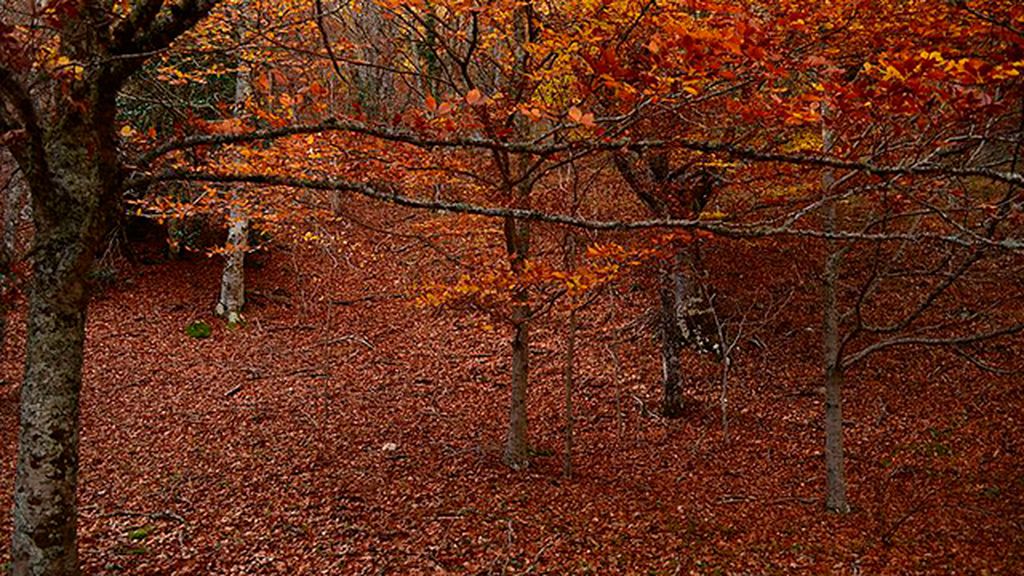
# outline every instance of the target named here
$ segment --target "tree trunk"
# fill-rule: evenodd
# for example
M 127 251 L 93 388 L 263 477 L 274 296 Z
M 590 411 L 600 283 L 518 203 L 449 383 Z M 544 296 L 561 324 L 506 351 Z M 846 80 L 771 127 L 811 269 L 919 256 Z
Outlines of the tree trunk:
M 839 336 L 839 314 L 837 304 L 837 284 L 841 254 L 830 240 L 830 252 L 827 258 L 824 275 L 824 328 L 823 332 L 825 381 L 825 430 L 826 436 L 825 449 L 826 471 L 826 509 L 833 512 L 844 513 L 849 511 L 846 495 L 846 485 L 844 469 L 843 424 L 841 389 L 843 380 Z M 835 207 L 834 202 L 828 202 L 826 206 L 826 230 L 834 232 Z
M 825 449 L 826 473 L 826 509 L 833 512 L 844 513 L 849 511 L 846 495 L 846 485 L 844 469 L 843 426 L 841 391 L 843 376 L 839 336 L 839 314 L 837 304 L 837 286 L 841 254 L 830 240 L 830 251 L 826 261 L 823 283 L 824 287 L 824 328 L 823 332 L 825 387 L 825 432 L 826 436 Z M 835 204 L 831 201 L 826 204 L 826 231 L 834 231 Z
M 513 297 L 516 302 L 512 307 L 511 316 L 513 330 L 511 372 L 511 384 L 508 434 L 503 460 L 511 468 L 518 470 L 526 468 L 529 462 L 527 402 L 529 366 L 529 323 L 531 311 L 527 302 L 528 293 L 521 288 Z M 521 274 L 524 268 L 529 245 L 529 223 L 509 218 L 505 224 L 505 232 L 507 247 L 511 257 L 511 266 L 516 275 Z
M 685 348 L 692 345 L 705 346 L 709 342 L 700 334 L 690 328 L 691 318 L 700 313 L 697 309 L 702 299 L 692 297 L 700 291 L 695 289 L 699 280 L 696 275 L 687 273 L 688 257 L 681 246 L 673 254 L 672 259 L 660 273 L 659 286 L 658 331 L 662 369 L 662 414 L 670 419 L 682 416 L 684 408 L 683 383 L 680 355 Z M 613 156 L 613 162 L 619 174 L 653 217 L 661 218 L 690 218 L 698 215 L 711 190 L 704 190 L 699 202 L 695 192 L 682 187 L 677 179 L 685 173 L 671 170 L 668 155 L 663 152 L 653 152 L 648 154 L 622 153 Z
M 563 475 L 567 478 L 572 477 L 572 460 L 574 441 L 573 435 L 574 429 L 574 390 L 577 320 L 577 314 L 574 308 L 570 313 L 567 328 L 566 354 L 563 378 L 564 382 L 564 397 L 565 423 L 564 436 Z
M 844 467 L 843 426 L 841 388 L 843 379 L 842 354 L 839 332 L 838 283 L 843 250 L 834 239 L 827 240 L 828 249 L 823 274 L 823 337 L 825 384 L 825 426 L 826 438 L 825 449 L 826 471 L 826 509 L 833 512 L 849 513 Z M 837 207 L 832 195 L 835 178 L 831 171 L 826 171 L 822 178 L 822 188 L 824 196 L 823 211 L 823 230 L 832 234 L 836 229 Z M 834 144 L 834 133 L 827 126 L 828 107 L 822 102 L 822 122 L 823 153 L 830 154 Z
M 79 408 L 88 290 L 86 278 L 101 240 L 112 222 L 120 191 L 112 95 L 109 100 L 94 101 L 60 118 L 58 123 L 45 129 L 45 147 L 19 157 L 31 193 L 36 230 L 33 242 L 33 268 L 27 322 L 28 339 L 20 404 L 19 448 L 14 493 L 12 555 L 12 574 L 77 575 L 76 504 L 79 428 Z
M 244 285 L 245 277 L 244 266 L 245 256 L 248 249 L 249 220 L 246 206 L 241 197 L 242 187 L 237 185 L 232 194 L 226 252 L 219 299 L 215 311 L 220 316 L 224 317 L 229 324 L 236 324 L 242 320 L 241 313 L 245 303 L 245 290 Z M 251 92 L 250 72 L 244 63 L 240 62 L 236 77 L 233 114 L 237 118 L 244 117 L 246 102 Z
M 567 479 L 572 477 L 572 468 L 574 420 L 574 389 L 577 329 L 577 309 L 574 305 L 570 310 L 566 330 L 566 349 L 563 376 L 564 394 L 564 427 L 563 450 L 563 474 Z M 564 262 L 567 273 L 574 271 L 576 267 L 577 240 L 574 231 L 568 231 L 565 236 L 564 243 Z M 577 215 L 579 201 L 575 196 L 575 187 L 572 214 Z
M 6 191 L 3 201 L 4 205 L 3 228 L 3 249 L 7 255 L 13 258 L 16 252 L 17 229 L 21 218 L 21 208 L 24 184 L 21 176 L 13 175 L 9 187 Z
M 19 450 L 13 513 L 14 533 L 12 548 L 13 574 L 77 574 L 76 523 L 76 503 L 79 412 L 78 408 L 85 334 L 85 268 L 70 270 L 52 266 L 69 249 L 57 242 L 45 240 L 36 244 L 50 244 L 48 253 L 38 254 L 30 300 L 26 370 L 21 392 L 21 422 L 19 434 Z
M 3 356 L 8 314 L 10 310 L 10 300 L 13 289 L 12 285 L 11 268 L 16 256 L 16 232 L 20 218 L 22 190 L 24 187 L 23 180 L 14 161 L 4 150 L 1 162 L 6 167 L 10 168 L 10 179 L 3 198 L 3 236 L 0 248 L 0 359 Z
M 680 356 L 684 343 L 684 336 L 680 328 L 678 313 L 676 290 L 677 284 L 674 271 L 666 270 L 662 272 L 659 290 L 660 296 L 660 329 L 663 395 L 661 412 L 666 418 L 677 418 L 683 414 L 683 399 L 682 374 Z
M 222 277 L 220 296 L 216 309 L 217 314 L 224 317 L 228 323 L 237 323 L 241 321 L 241 311 L 245 305 L 244 286 L 244 261 L 247 249 L 248 219 L 243 209 L 233 207 L 230 216 L 230 223 L 227 241 L 227 252 Z
M 825 418 L 826 444 L 825 449 L 826 471 L 826 509 L 833 512 L 846 513 L 850 510 L 847 500 L 844 464 L 843 431 L 843 419 L 841 395 L 841 387 L 843 379 L 842 369 L 834 367 L 826 372 L 825 399 L 826 411 Z

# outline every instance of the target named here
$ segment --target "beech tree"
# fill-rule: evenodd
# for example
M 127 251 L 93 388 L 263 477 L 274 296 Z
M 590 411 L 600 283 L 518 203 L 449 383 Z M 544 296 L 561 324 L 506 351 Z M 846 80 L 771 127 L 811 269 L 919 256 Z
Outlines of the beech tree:
M 134 2 L 129 12 L 118 12 L 111 3 L 94 0 L 66 0 L 44 4 L 33 2 L 6 4 L 0 23 L 0 134 L 23 174 L 30 193 L 34 225 L 32 278 L 29 290 L 28 342 L 21 393 L 18 461 L 13 514 L 12 569 L 15 574 L 77 574 L 76 499 L 79 430 L 78 423 L 86 313 L 89 297 L 87 275 L 103 237 L 120 215 L 124 173 L 119 157 L 117 127 L 117 90 L 150 55 L 163 50 L 209 12 L 215 1 L 192 0 L 164 8 L 162 1 Z

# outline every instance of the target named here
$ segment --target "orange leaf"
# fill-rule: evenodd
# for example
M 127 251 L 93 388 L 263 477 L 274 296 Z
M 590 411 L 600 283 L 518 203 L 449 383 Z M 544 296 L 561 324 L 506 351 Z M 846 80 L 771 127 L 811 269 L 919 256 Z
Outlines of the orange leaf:
M 468 104 L 474 106 L 483 103 L 484 97 L 479 89 L 474 88 L 465 95 L 465 99 Z

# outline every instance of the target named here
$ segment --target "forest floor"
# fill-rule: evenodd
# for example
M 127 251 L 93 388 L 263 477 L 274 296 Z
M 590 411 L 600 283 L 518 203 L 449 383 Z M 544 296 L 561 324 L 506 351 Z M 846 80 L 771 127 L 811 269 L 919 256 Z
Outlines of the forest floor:
M 347 244 L 330 249 L 312 244 L 273 248 L 247 276 L 251 294 L 246 326 L 232 330 L 211 317 L 220 271 L 217 257 L 121 266 L 117 279 L 96 296 L 91 309 L 82 400 L 80 554 L 85 574 L 785 574 L 1024 574 L 1024 383 L 1021 376 L 996 377 L 943 352 L 918 350 L 884 355 L 850 374 L 845 392 L 850 515 L 824 513 L 823 426 L 815 265 L 786 250 L 732 241 L 719 246 L 717 292 L 769 298 L 779 310 L 739 348 L 730 378 L 728 439 L 720 425 L 718 367 L 709 357 L 686 353 L 688 412 L 673 422 L 657 417 L 659 372 L 655 341 L 641 320 L 653 295 L 628 288 L 623 303 L 596 302 L 581 314 L 573 475 L 562 475 L 564 316 L 541 319 L 535 331 L 530 399 L 532 465 L 521 473 L 500 464 L 507 410 L 508 332 L 478 317 L 421 308 L 395 295 L 410 294 L 438 256 L 413 240 L 350 225 L 337 230 Z M 13 481 L 23 328 L 12 328 L 3 357 L 0 393 L 0 490 L 9 504 Z M 191 339 L 183 328 L 200 317 L 214 326 L 210 339 Z M 407 221 L 377 223 L 409 231 L 429 216 Z M 0 531 L 10 533 L 10 516 L 4 513 Z

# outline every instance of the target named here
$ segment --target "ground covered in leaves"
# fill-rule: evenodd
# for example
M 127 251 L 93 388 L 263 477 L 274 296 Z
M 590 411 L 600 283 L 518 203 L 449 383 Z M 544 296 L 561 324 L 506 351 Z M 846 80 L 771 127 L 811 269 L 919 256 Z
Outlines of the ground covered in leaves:
M 670 422 L 657 417 L 659 365 L 645 316 L 653 296 L 640 286 L 623 287 L 624 302 L 598 300 L 581 314 L 573 476 L 562 476 L 564 316 L 555 312 L 536 326 L 530 402 L 533 463 L 526 472 L 509 472 L 500 462 L 506 419 L 508 346 L 504 329 L 476 316 L 423 309 L 405 299 L 444 259 L 412 238 L 339 224 L 338 243 L 275 247 L 250 270 L 247 325 L 232 330 L 210 316 L 218 286 L 219 260 L 202 257 L 170 262 L 123 264 L 92 305 L 82 403 L 80 550 L 85 574 L 726 574 L 1024 573 L 1024 385 L 1020 376 L 992 376 L 942 352 L 907 351 L 878 358 L 851 374 L 845 391 L 851 515 L 823 513 L 823 422 L 814 267 L 783 247 L 770 250 L 734 241 L 717 247 L 724 267 L 716 289 L 771 299 L 779 311 L 739 347 L 729 384 L 729 438 L 722 434 L 716 364 L 695 354 L 684 357 L 691 389 L 686 417 Z M 0 489 L 10 503 L 16 444 L 18 385 L 24 334 L 15 329 L 4 351 L 0 408 Z M 191 338 L 184 328 L 199 318 L 212 325 L 210 338 Z M 412 231 L 416 221 L 376 223 Z M 5 513 L 0 530 L 10 533 L 10 518 Z

